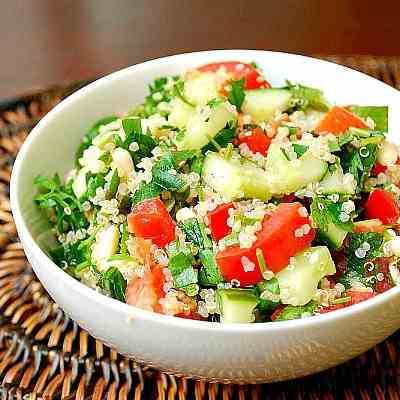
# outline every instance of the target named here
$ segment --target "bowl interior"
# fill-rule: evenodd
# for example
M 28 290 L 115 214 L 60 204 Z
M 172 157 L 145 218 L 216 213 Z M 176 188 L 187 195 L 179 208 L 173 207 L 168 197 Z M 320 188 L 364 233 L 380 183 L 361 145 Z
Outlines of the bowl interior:
M 267 79 L 273 86 L 284 85 L 286 79 L 322 89 L 329 100 L 340 105 L 354 104 L 371 105 L 389 105 L 389 123 L 390 137 L 395 141 L 399 141 L 395 134 L 400 131 L 400 118 L 394 118 L 394 111 L 400 109 L 400 93 L 379 81 L 358 72 L 328 62 L 290 54 L 258 51 L 228 50 L 185 54 L 148 62 L 122 70 L 99 80 L 78 91 L 62 102 L 43 119 L 32 132 L 21 150 L 13 171 L 12 198 L 14 212 L 19 213 L 30 234 L 44 251 L 53 243 L 45 218 L 33 203 L 35 192 L 33 185 L 34 177 L 39 174 L 49 176 L 57 172 L 62 176 L 74 166 L 74 155 L 80 140 L 87 130 L 97 119 L 112 114 L 119 113 L 123 114 L 136 104 L 142 101 L 147 94 L 147 86 L 156 77 L 179 74 L 188 69 L 210 62 L 228 60 L 239 60 L 245 62 L 255 61 L 264 72 Z

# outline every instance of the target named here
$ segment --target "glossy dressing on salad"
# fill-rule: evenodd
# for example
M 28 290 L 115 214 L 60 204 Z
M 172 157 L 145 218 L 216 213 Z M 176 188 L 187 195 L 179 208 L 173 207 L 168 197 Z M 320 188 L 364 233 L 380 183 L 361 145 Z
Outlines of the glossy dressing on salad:
M 340 309 L 370 298 L 400 283 L 398 260 L 400 253 L 399 200 L 400 168 L 398 147 L 386 140 L 388 129 L 388 108 L 384 105 L 331 105 L 319 89 L 288 82 L 285 87 L 273 88 L 256 64 L 230 61 L 196 67 L 180 76 L 158 78 L 149 87 L 149 95 L 125 115 L 106 116 L 89 128 L 76 152 L 75 167 L 65 178 L 38 176 L 35 181 L 38 192 L 34 202 L 49 216 L 59 245 L 48 254 L 59 267 L 83 283 L 109 296 L 143 309 L 174 316 L 227 323 L 264 322 L 303 318 Z

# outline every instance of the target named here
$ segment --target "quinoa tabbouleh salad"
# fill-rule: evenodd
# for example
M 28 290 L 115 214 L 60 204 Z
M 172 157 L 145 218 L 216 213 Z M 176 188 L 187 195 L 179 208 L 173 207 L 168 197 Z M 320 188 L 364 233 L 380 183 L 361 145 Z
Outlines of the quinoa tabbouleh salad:
M 62 181 L 57 174 L 50 178 L 38 176 L 34 182 L 39 190 L 34 202 L 49 215 L 59 245 L 50 251 L 50 256 L 64 271 L 102 293 L 140 308 L 179 317 L 228 323 L 266 322 L 302 318 L 343 308 L 370 298 L 399 284 L 400 230 L 399 220 L 400 178 L 399 149 L 386 139 L 388 128 L 388 106 L 331 105 L 320 90 L 288 81 L 285 87 L 272 88 L 256 65 L 232 61 L 204 65 L 179 76 L 158 78 L 149 87 L 150 92 L 143 102 L 124 115 L 107 116 L 94 124 L 86 134 L 77 150 L 75 167 Z

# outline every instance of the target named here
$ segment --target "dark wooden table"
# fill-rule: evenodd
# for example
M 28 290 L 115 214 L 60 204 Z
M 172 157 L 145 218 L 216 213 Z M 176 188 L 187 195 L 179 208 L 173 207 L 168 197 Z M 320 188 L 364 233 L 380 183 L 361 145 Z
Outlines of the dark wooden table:
M 278 50 L 306 54 L 351 54 L 400 55 L 400 1 L 340 0 L 333 1 L 315 0 L 276 0 L 250 1 L 220 0 L 208 1 L 186 0 L 30 0 L 2 0 L 0 6 L 0 100 L 51 85 L 99 76 L 132 64 L 165 55 L 191 51 L 222 48 L 246 48 Z

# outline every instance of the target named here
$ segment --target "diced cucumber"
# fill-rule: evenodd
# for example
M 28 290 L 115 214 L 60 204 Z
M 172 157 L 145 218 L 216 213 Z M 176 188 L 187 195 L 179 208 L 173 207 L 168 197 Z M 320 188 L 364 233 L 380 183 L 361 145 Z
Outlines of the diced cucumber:
M 204 146 L 220 132 L 226 126 L 229 121 L 236 120 L 237 114 L 230 104 L 226 100 L 212 106 L 208 105 L 204 107 L 189 118 L 186 125 L 186 130 L 183 136 L 175 141 L 179 150 L 195 150 L 200 149 Z
M 365 120 L 369 117 L 374 121 L 375 125 L 374 129 L 379 131 L 388 132 L 388 106 L 351 106 L 351 110 L 352 112 Z
M 334 249 L 339 249 L 342 245 L 346 237 L 348 232 L 334 224 L 333 222 L 332 222 L 327 225 L 327 227 L 325 231 L 320 229 L 318 230 L 318 234 L 322 242 L 326 243 L 326 244 Z
M 119 231 L 117 225 L 112 224 L 97 233 L 96 237 L 96 241 L 92 249 L 92 259 L 100 265 L 102 261 L 106 260 L 117 252 L 119 243 Z
M 267 156 L 266 169 L 268 176 L 271 194 L 289 194 L 307 186 L 308 184 L 320 181 L 327 171 L 328 166 L 327 162 L 316 158 L 309 150 L 297 159 L 299 163 L 293 163 L 287 159 L 282 149 L 280 144 L 274 143 L 269 148 Z
M 241 197 L 241 189 L 242 183 L 239 171 L 239 165 L 228 160 L 216 153 L 208 152 L 203 163 L 202 174 L 202 180 L 216 191 L 224 196 L 229 200 L 235 199 Z
M 333 172 L 328 171 L 322 181 L 320 182 L 319 187 L 321 194 L 331 194 L 335 193 L 342 194 L 354 194 L 356 188 L 357 182 L 353 179 L 345 179 L 342 167 L 338 164 L 337 167 Z
M 254 322 L 255 317 L 253 312 L 259 301 L 253 290 L 247 289 L 231 288 L 233 289 L 217 289 L 216 294 L 217 301 L 221 316 L 221 323 L 249 323 Z
M 185 83 L 184 94 L 187 100 L 196 105 L 206 105 L 209 101 L 218 97 L 218 93 L 217 78 L 215 74 L 210 72 L 203 73 L 196 73 L 189 79 Z
M 243 114 L 248 114 L 252 116 L 256 122 L 271 121 L 277 113 L 280 113 L 289 109 L 290 107 L 291 93 L 289 89 L 271 88 L 266 89 L 261 89 L 245 91 L 245 98 L 242 107 Z
M 172 109 L 168 117 L 168 123 L 173 126 L 183 129 L 187 124 L 189 120 L 195 113 L 195 109 L 180 99 L 176 98 L 171 101 L 171 105 Z
M 323 277 L 334 274 L 336 271 L 335 265 L 332 259 L 328 248 L 324 246 L 319 246 L 310 248 L 296 255 L 292 263 L 287 267 L 276 275 L 279 283 L 281 300 L 283 304 L 288 304 L 296 306 L 306 304 L 312 299 L 316 292 L 319 282 Z
M 229 200 L 240 198 L 257 198 L 264 201 L 270 200 L 271 196 L 268 185 L 266 172 L 251 162 L 244 162 L 243 164 L 238 160 L 228 160 L 216 153 L 208 152 L 203 165 L 202 175 L 203 181 L 219 193 L 223 195 Z
M 72 184 L 72 189 L 75 195 L 78 199 L 86 192 L 87 188 L 86 176 L 89 171 L 86 167 L 82 167 L 79 171 Z

